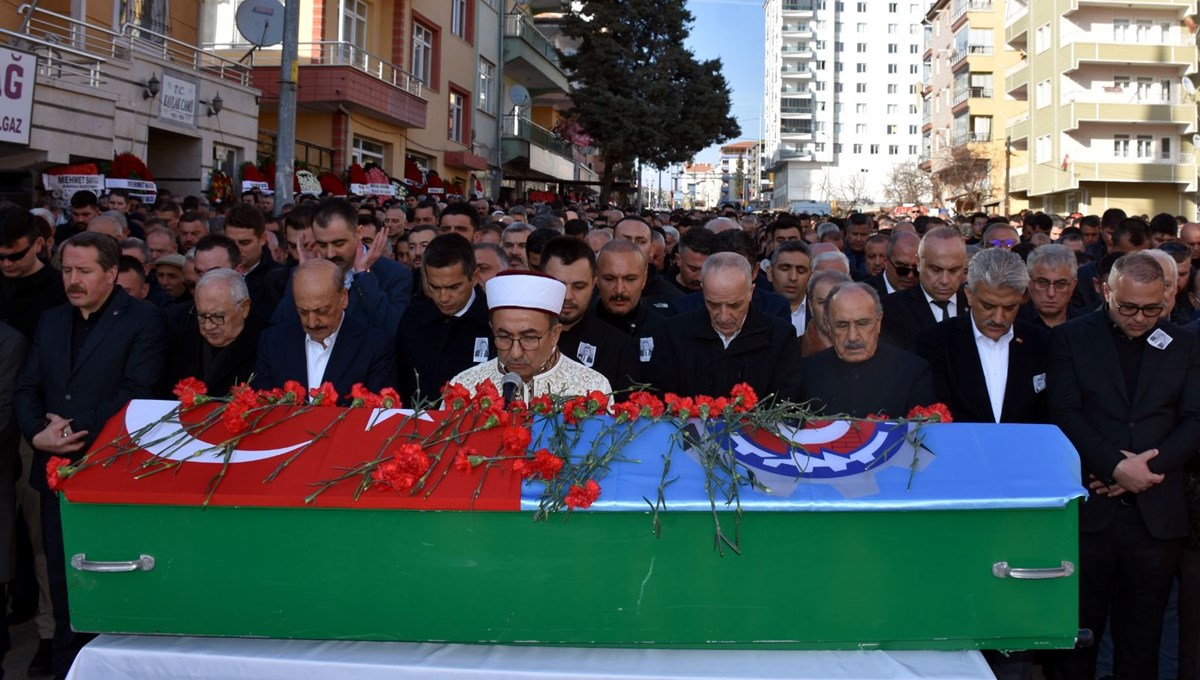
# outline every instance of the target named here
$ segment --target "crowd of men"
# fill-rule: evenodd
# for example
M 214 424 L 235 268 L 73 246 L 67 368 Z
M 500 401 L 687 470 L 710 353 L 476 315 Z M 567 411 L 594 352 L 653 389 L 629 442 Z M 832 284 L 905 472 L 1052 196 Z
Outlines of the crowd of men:
M 959 218 L 855 213 L 843 219 L 705 211 L 639 212 L 584 205 L 496 205 L 488 201 L 309 197 L 276 210 L 271 196 L 249 192 L 233 205 L 215 210 L 202 199 L 164 196 L 151 207 L 118 190 L 102 197 L 79 191 L 61 211 L 47 201 L 32 210 L 0 204 L 0 454 L 0 547 L 0 582 L 9 582 L 10 619 L 37 618 L 42 645 L 30 671 L 64 676 L 85 637 L 70 631 L 58 498 L 46 487 L 45 464 L 50 456 L 80 457 L 93 443 L 104 423 L 132 398 L 168 398 L 176 381 L 195 375 L 217 395 L 244 381 L 268 390 L 292 379 L 313 388 L 329 381 L 342 396 L 357 382 L 374 391 L 394 386 L 408 403 L 436 404 L 444 384 L 519 375 L 522 398 L 647 387 L 660 393 L 724 396 L 737 383 L 827 414 L 904 416 L 913 406 L 944 402 L 958 422 L 1057 424 L 1079 451 L 1089 495 L 1080 515 L 1080 627 L 1111 632 L 1115 677 L 1158 678 L 1164 614 L 1177 587 L 1179 627 L 1165 646 L 1178 650 L 1179 678 L 1200 680 L 1200 388 L 1200 225 L 1164 213 L 1149 219 L 1110 209 L 1102 215 L 966 215 Z M 1051 657 L 1045 672 L 1056 677 L 1096 678 L 1095 647 Z M 1019 656 L 994 661 L 1001 673 L 1028 674 L 1029 660 Z

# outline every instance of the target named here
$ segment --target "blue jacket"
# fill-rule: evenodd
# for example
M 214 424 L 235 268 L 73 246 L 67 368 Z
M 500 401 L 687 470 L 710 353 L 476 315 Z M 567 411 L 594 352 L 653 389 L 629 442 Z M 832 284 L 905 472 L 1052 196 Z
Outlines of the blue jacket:
M 386 387 L 396 388 L 395 347 L 390 337 L 379 331 L 371 329 L 357 322 L 347 313 L 338 332 L 332 353 L 320 382 L 331 382 L 339 395 L 341 403 L 349 403 L 348 395 L 354 383 L 361 383 L 372 392 L 377 392 Z M 264 331 L 261 335 L 254 377 L 250 384 L 256 389 L 272 389 L 282 387 L 287 380 L 294 380 L 304 384 L 308 383 L 305 333 L 298 321 L 280 323 Z

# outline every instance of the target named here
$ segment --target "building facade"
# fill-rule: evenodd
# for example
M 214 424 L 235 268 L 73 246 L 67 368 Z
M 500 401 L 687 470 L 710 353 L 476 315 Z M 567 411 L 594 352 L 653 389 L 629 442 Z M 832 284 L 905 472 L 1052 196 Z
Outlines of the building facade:
M 257 93 L 247 67 L 201 50 L 201 36 L 209 28 L 197 4 L 146 0 L 134 2 L 49 0 L 27 3 L 0 1 L 0 29 L 6 38 L 5 69 L 10 81 L 6 87 L 5 118 L 24 120 L 17 135 L 6 135 L 0 149 L 0 173 L 3 198 L 29 205 L 44 171 L 58 166 L 92 164 L 101 167 L 119 154 L 131 154 L 143 161 L 158 186 L 180 194 L 197 194 L 207 186 L 212 169 L 231 170 L 241 160 L 254 157 L 258 122 Z M 22 105 L 31 105 L 28 115 L 11 110 Z
M 1021 53 L 1005 43 L 1006 0 L 937 0 L 926 15 L 926 46 L 923 69 L 924 79 L 921 167 L 931 173 L 934 206 L 959 211 L 1017 212 L 1027 203 L 1006 190 L 1006 169 L 1011 165 L 1006 142 L 1007 120 L 1025 112 L 1025 104 L 1009 97 L 1004 88 L 1005 73 L 1023 59 Z
M 763 127 L 773 175 L 772 209 L 786 209 L 795 201 L 831 201 L 846 207 L 870 207 L 884 203 L 884 187 L 894 167 L 917 162 L 920 153 L 922 28 L 928 0 L 879 1 L 831 0 L 767 0 L 765 7 L 766 29 Z
M 1133 214 L 1169 213 L 1195 218 L 1197 173 L 1192 135 L 1196 132 L 1196 99 L 1182 86 L 1183 77 L 1196 71 L 1196 46 L 1181 20 L 1195 5 L 1187 0 L 1115 3 L 1100 0 L 1009 0 L 1005 25 L 1006 42 L 1027 56 L 1007 72 L 1005 90 L 1025 107 L 1022 113 L 1009 120 L 1007 130 L 1011 143 L 1011 192 L 1028 199 L 1029 208 L 1051 212 L 1100 213 L 1113 206 Z

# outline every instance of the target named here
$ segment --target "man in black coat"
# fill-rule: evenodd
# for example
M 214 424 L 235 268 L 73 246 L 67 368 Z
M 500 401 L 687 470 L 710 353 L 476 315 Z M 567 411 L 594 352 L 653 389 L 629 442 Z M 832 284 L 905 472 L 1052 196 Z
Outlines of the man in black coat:
M 563 354 L 600 373 L 607 378 L 615 393 L 626 390 L 639 381 L 642 373 L 638 355 L 638 346 L 634 339 L 614 326 L 597 318 L 593 303 L 596 281 L 595 254 L 583 240 L 572 237 L 559 237 L 550 241 L 542 251 L 541 270 L 563 283 L 567 288 L 562 311 L 559 318 L 562 329 L 557 346 Z
M 233 241 L 239 250 L 241 270 L 244 274 L 246 284 L 252 299 L 268 317 L 273 310 L 268 308 L 268 300 L 273 299 L 267 288 L 267 280 L 271 271 L 281 266 L 274 261 L 267 246 L 265 218 L 261 210 L 256 207 L 243 203 L 237 203 L 225 214 L 224 235 Z
M 655 349 L 654 362 L 648 366 L 652 384 L 661 392 L 670 392 L 685 396 L 725 396 L 739 383 L 748 383 L 762 399 L 773 394 L 776 399 L 794 401 L 801 399 L 800 345 L 790 322 L 762 314 L 750 306 L 754 287 L 751 268 L 743 256 L 736 253 L 717 253 L 706 259 L 701 276 L 705 308 L 675 317 L 661 337 L 661 346 Z
M 884 341 L 907 351 L 913 351 L 920 332 L 936 323 L 964 314 L 968 303 L 960 289 L 966 275 L 967 258 L 965 242 L 957 230 L 949 227 L 940 227 L 927 232 L 921 241 L 918 253 L 918 284 L 883 298 L 883 315 L 882 336 Z
M 242 276 L 232 269 L 222 268 L 206 272 L 198 281 L 195 292 L 195 310 L 181 329 L 172 329 L 166 388 L 168 392 L 182 378 L 195 377 L 203 381 L 212 395 L 227 395 L 234 384 L 248 381 L 254 371 L 263 324 L 262 315 L 255 310 Z
M 0 205 L 0 322 L 7 323 L 23 334 L 28 341 L 32 339 L 42 312 L 67 302 L 63 281 L 59 272 L 40 259 L 39 255 L 45 248 L 45 240 L 41 234 L 35 217 L 26 210 L 12 204 Z
M 628 240 L 613 240 L 604 246 L 597 257 L 597 280 L 598 298 L 594 304 L 594 314 L 600 320 L 609 324 L 622 333 L 632 338 L 637 346 L 639 362 L 644 370 L 654 357 L 656 339 L 666 327 L 666 318 L 649 307 L 642 295 L 650 271 L 649 263 L 637 245 Z
M 757 247 L 753 237 L 740 229 L 723 231 L 715 236 L 714 243 L 714 253 L 731 252 L 742 255 L 750 265 L 756 281 L 760 275 Z M 791 322 L 792 312 L 788 299 L 772 290 L 769 284 L 765 288 L 756 285 L 751 302 L 752 307 L 766 315 L 773 316 Z M 672 299 L 667 311 L 668 316 L 679 315 L 698 310 L 704 306 L 704 296 L 700 291 Z
M 7 324 L 0 322 L 0 583 L 10 583 L 15 577 L 13 568 L 16 520 L 16 502 L 13 475 L 20 469 L 18 448 L 19 444 L 19 429 L 16 425 L 12 401 L 17 377 L 25 358 L 28 342 L 22 334 Z M 7 625 L 7 607 L 0 607 L 0 663 L 3 659 L 9 640 Z
M 354 384 L 361 383 L 370 391 L 377 392 L 386 387 L 396 388 L 395 350 L 392 336 L 377 329 L 371 329 L 355 321 L 346 310 L 349 292 L 342 286 L 342 273 L 335 264 L 327 260 L 311 260 L 298 266 L 292 279 L 293 309 L 299 320 L 284 320 L 262 332 L 252 387 L 256 389 L 282 388 L 288 380 L 295 380 L 312 390 L 329 381 L 340 396 L 340 403 L 349 403 L 350 390 Z
M 1200 447 L 1200 343 L 1195 335 L 1162 321 L 1165 290 L 1163 269 L 1152 256 L 1135 252 L 1116 261 L 1104 287 L 1106 307 L 1057 327 L 1052 331 L 1048 381 L 1051 416 L 1080 453 L 1085 480 L 1092 492 L 1080 511 L 1080 625 L 1101 638 L 1107 618 L 1113 622 L 1114 677 L 1157 678 L 1163 616 L 1178 562 L 1182 538 L 1188 536 L 1188 517 L 1183 468 Z M 1095 676 L 1096 650 L 1095 646 L 1070 655 L 1068 672 L 1079 678 Z
M 825 300 L 825 323 L 832 340 L 832 347 L 806 358 L 803 363 L 805 377 L 802 401 L 811 401 L 812 410 L 829 415 L 846 415 L 854 417 L 882 414 L 893 417 L 904 417 L 913 407 L 931 404 L 935 401 L 929 365 L 925 360 L 899 348 L 879 342 L 882 312 L 877 292 L 866 283 L 840 283 L 831 289 Z
M 1018 254 L 992 247 L 975 254 L 970 263 L 966 292 L 970 305 L 969 313 L 930 327 L 917 336 L 917 353 L 931 363 L 936 400 L 947 405 L 956 421 L 984 423 L 1042 423 L 1048 420 L 1046 397 L 1046 377 L 1050 332 L 1017 320 L 1029 280 L 1028 270 Z
M 918 256 L 920 238 L 912 232 L 899 231 L 891 234 L 887 240 L 884 270 L 876 275 L 867 278 L 863 281 L 875 288 L 882 300 L 893 293 L 910 288 L 917 284 L 919 267 Z
M 88 639 L 71 631 L 66 584 L 66 570 L 58 496 L 47 487 L 45 468 L 51 455 L 76 459 L 91 447 L 105 423 L 132 399 L 156 397 L 164 371 L 167 346 L 166 333 L 161 310 L 144 301 L 132 298 L 116 284 L 119 254 L 117 244 L 110 237 L 92 232 L 81 232 L 62 245 L 62 277 L 70 304 L 53 308 L 42 315 L 13 399 L 20 428 L 36 450 L 29 483 L 42 494 L 42 534 L 55 621 L 52 667 L 56 676 L 65 676 L 76 653 Z
M 446 233 L 432 239 L 422 258 L 422 281 L 426 293 L 410 306 L 402 320 L 396 343 L 396 361 L 401 394 L 406 404 L 412 404 L 418 395 L 427 402 L 437 400 L 445 383 L 462 371 L 492 358 L 488 306 L 483 290 L 479 285 L 473 247 L 465 237 L 457 233 Z

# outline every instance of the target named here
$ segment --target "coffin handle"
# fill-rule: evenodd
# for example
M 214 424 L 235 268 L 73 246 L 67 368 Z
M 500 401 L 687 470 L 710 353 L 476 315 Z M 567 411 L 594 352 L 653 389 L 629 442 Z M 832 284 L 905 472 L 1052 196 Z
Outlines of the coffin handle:
M 1001 561 L 994 564 L 992 568 L 993 575 L 998 578 L 1009 578 L 1025 580 L 1038 580 L 1064 578 L 1072 576 L 1075 571 L 1075 565 L 1071 562 L 1062 560 L 1060 568 L 1017 568 L 1010 566 L 1008 562 Z
M 129 561 L 95 561 L 87 560 L 85 555 L 81 553 L 72 556 L 70 563 L 73 568 L 80 571 L 102 573 L 114 573 L 140 571 L 149 571 L 155 568 L 155 557 L 142 554 L 137 560 Z

